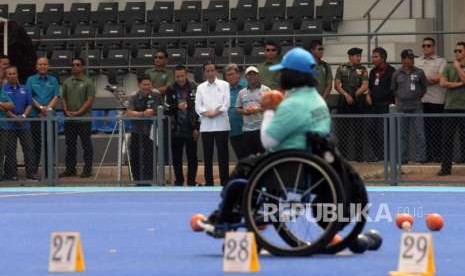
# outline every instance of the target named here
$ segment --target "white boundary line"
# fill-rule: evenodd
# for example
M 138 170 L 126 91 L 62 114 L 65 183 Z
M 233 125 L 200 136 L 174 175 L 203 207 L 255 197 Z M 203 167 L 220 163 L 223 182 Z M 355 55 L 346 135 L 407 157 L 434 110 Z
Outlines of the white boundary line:
M 86 193 L 84 192 L 59 192 L 57 193 L 22 193 L 10 194 L 6 194 L 4 195 L 0 194 L 0 199 L 3 198 L 25 197 L 37 197 L 41 196 L 60 195 L 79 194 Z

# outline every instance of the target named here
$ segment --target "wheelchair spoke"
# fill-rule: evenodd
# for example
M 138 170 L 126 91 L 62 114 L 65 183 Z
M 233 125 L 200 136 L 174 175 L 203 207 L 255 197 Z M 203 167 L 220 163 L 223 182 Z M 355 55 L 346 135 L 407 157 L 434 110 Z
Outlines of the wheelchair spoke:
M 320 185 L 325 179 L 324 177 L 322 178 L 317 182 L 316 183 L 316 184 L 312 186 L 308 189 L 302 194 L 302 197 L 304 197 L 308 194 L 314 189 Z
M 281 178 L 279 173 L 275 167 L 273 167 L 273 171 L 280 185 L 282 190 L 283 190 L 284 194 L 287 194 L 287 191 Z
M 297 189 L 300 178 L 302 170 L 302 163 L 299 163 L 298 170 L 297 172 L 295 181 L 294 186 L 293 192 L 296 193 L 297 191 Z
M 264 195 L 275 200 L 279 202 L 280 201 L 280 197 L 278 197 L 267 192 L 257 189 L 256 188 L 256 192 L 261 196 Z

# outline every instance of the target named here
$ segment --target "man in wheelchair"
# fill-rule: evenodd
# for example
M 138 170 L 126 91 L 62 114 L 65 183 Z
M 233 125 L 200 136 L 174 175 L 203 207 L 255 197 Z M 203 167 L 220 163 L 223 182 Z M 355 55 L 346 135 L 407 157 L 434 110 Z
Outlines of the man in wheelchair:
M 244 191 L 257 183 L 251 183 L 257 175 L 251 175 L 257 168 L 266 170 L 266 164 L 280 157 L 279 154 L 283 153 L 284 158 L 288 152 L 300 155 L 311 147 L 311 155 L 316 155 L 322 157 L 318 160 L 324 160 L 328 163 L 321 166 L 331 167 L 326 164 L 331 164 L 333 175 L 339 174 L 332 179 L 340 179 L 343 188 L 339 190 L 338 202 L 348 202 L 357 201 L 358 193 L 356 187 L 364 188 L 363 184 L 358 175 L 337 153 L 334 146 L 328 139 L 331 128 L 331 119 L 329 110 L 325 101 L 319 94 L 315 88 L 316 82 L 313 76 L 316 63 L 312 55 L 302 48 L 294 48 L 284 56 L 281 63 L 271 67 L 270 70 L 281 70 L 281 87 L 287 92 L 284 100 L 276 106 L 266 100 L 262 100 L 262 107 L 265 111 L 261 129 L 261 141 L 268 153 L 249 157 L 239 161 L 235 169 L 231 174 L 229 183 L 225 186 L 221 194 L 222 200 L 217 210 L 212 213 L 204 223 L 207 233 L 218 238 L 224 237 L 225 231 L 234 230 L 234 225 L 238 225 L 245 216 L 241 202 L 244 196 Z M 332 189 L 321 186 L 307 189 L 318 196 L 312 197 L 312 202 L 331 202 L 331 196 L 336 199 Z M 291 238 L 286 238 L 286 242 L 294 245 L 298 248 L 300 240 L 291 236 Z M 293 178 L 295 168 L 282 166 L 281 171 L 288 171 L 289 177 Z M 339 224 L 331 229 L 333 235 L 346 224 Z M 272 198 L 270 186 L 269 191 L 262 194 L 264 198 Z M 328 229 L 328 225 L 323 222 L 317 222 L 322 229 Z M 278 188 L 283 186 L 283 182 L 278 176 L 280 185 L 276 184 Z M 267 189 L 262 187 L 255 190 L 259 192 Z M 354 187 L 349 183 L 356 183 L 361 184 Z M 297 190 L 297 181 L 293 190 Z M 256 192 L 251 198 L 257 198 Z M 331 237 L 325 237 L 326 242 Z M 281 236 L 290 236 L 285 233 Z M 303 254 L 311 252 L 306 250 Z M 287 177 L 285 172 L 282 177 Z M 280 236 L 279 229 L 275 226 Z

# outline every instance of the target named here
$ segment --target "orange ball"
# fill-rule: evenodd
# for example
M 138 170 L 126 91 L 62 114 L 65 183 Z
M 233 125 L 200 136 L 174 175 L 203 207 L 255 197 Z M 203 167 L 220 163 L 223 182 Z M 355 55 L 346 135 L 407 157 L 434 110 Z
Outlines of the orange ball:
M 407 213 L 401 213 L 396 216 L 396 224 L 400 229 L 404 229 L 405 225 L 410 225 L 410 227 L 412 226 L 414 221 L 413 216 Z M 404 223 L 407 222 L 409 223 Z
M 337 244 L 341 242 L 343 239 L 343 238 L 340 234 L 336 234 L 332 239 L 330 243 L 331 246 L 332 244 L 332 246 Z
M 207 219 L 208 218 L 204 215 L 199 213 L 194 215 L 193 215 L 190 222 L 192 230 L 196 232 L 199 232 L 205 230 L 197 223 L 200 221 L 206 221 Z
M 262 97 L 261 101 L 263 109 L 274 109 L 283 101 L 284 97 L 283 93 L 281 91 L 275 90 L 270 90 L 272 91 L 268 91 L 263 94 Z
M 426 217 L 426 224 L 428 228 L 432 231 L 438 231 L 442 229 L 444 225 L 444 220 L 442 216 L 436 213 L 432 213 L 434 214 L 428 214 Z

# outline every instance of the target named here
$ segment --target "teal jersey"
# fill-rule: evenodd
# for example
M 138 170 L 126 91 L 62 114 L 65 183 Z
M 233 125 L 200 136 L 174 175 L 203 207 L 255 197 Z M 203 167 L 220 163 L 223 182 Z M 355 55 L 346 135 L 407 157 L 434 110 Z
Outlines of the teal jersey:
M 46 107 L 55 96 L 60 97 L 60 87 L 57 80 L 54 76 L 50 75 L 46 75 L 45 77 L 42 77 L 38 74 L 30 76 L 27 80 L 26 85 L 26 89 L 32 93 L 32 98 L 38 103 Z M 38 111 L 34 106 L 31 112 L 30 117 L 37 117 Z
M 0 102 L 4 102 L 3 103 L 7 102 L 12 103 L 12 101 L 10 97 L 9 97 L 7 93 L 5 93 L 3 89 L 0 89 Z M 6 118 L 6 114 L 4 111 L 0 111 L 0 129 L 6 129 L 7 127 L 6 121 L 3 120 L 3 118 Z
M 288 92 L 287 98 L 279 105 L 273 118 L 266 130 L 267 134 L 280 143 L 271 150 L 272 152 L 289 149 L 295 149 L 304 150 L 307 146 L 307 133 L 311 132 L 323 135 L 329 135 L 331 128 L 331 119 L 329 110 L 325 101 L 319 94 L 315 88 L 311 87 L 304 87 Z

